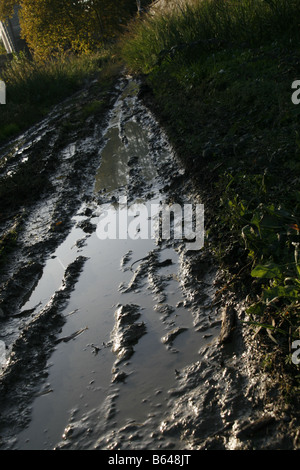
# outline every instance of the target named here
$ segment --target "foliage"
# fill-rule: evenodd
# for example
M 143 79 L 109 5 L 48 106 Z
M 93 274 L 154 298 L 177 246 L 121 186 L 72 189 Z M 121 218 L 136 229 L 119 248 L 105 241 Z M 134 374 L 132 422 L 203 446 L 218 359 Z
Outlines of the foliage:
M 243 44 L 249 47 L 258 46 L 264 42 L 277 39 L 279 34 L 281 38 L 286 37 L 299 38 L 298 20 L 300 11 L 300 5 L 299 0 L 203 0 L 191 0 L 180 3 L 180 7 L 142 17 L 133 23 L 123 41 L 122 52 L 129 66 L 136 70 L 146 73 L 163 60 L 172 59 L 179 51 L 191 56 L 197 53 L 201 53 L 209 51 L 221 50 L 227 45 L 233 46 Z
M 6 54 L 6 50 L 2 40 L 0 38 L 0 55 L 2 54 Z
M 222 200 L 227 200 L 227 209 L 223 206 L 226 214 L 231 223 L 231 233 L 235 232 L 236 239 L 244 242 L 244 247 L 251 262 L 250 274 L 260 289 L 251 291 L 248 298 L 251 303 L 247 310 L 250 318 L 249 323 L 255 325 L 274 330 L 273 339 L 276 334 L 289 337 L 289 341 L 299 337 L 300 287 L 300 266 L 299 262 L 300 226 L 299 222 L 300 214 L 300 192 L 295 188 L 289 194 L 279 198 L 280 203 L 276 201 L 276 197 L 271 187 L 267 189 L 265 197 L 261 197 L 253 184 L 251 199 L 245 198 L 245 194 L 238 192 L 237 188 L 241 189 L 240 181 L 241 175 L 236 175 L 229 188 L 223 192 Z M 250 179 L 244 179 L 244 186 L 250 183 Z M 266 198 L 274 201 L 266 203 Z
M 103 42 L 114 37 L 121 27 L 136 10 L 136 2 L 132 0 L 120 0 L 113 2 L 109 0 L 76 0 L 21 0 L 20 18 L 22 34 L 30 49 L 38 59 L 46 59 L 50 56 L 58 55 L 68 50 L 78 53 L 94 51 Z
M 44 60 L 67 51 L 72 51 L 77 53 L 93 51 L 107 40 L 112 40 L 122 27 L 137 10 L 136 0 L 88 0 L 21 0 L 17 2 L 20 6 L 19 14 L 22 35 L 36 59 Z M 0 18 L 4 19 L 12 15 L 15 1 L 11 0 L 6 0 L 0 3 Z
M 11 17 L 13 14 L 15 5 L 17 4 L 16 0 L 2 0 L 0 3 L 0 21 L 4 21 L 7 17 Z

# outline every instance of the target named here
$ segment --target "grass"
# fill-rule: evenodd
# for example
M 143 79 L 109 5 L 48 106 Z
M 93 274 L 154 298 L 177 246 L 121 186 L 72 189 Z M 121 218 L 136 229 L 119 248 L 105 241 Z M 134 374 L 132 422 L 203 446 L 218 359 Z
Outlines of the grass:
M 169 58 L 184 50 L 185 57 L 192 59 L 196 55 L 223 49 L 235 44 L 247 47 L 259 46 L 263 43 L 279 39 L 295 40 L 299 39 L 298 19 L 300 10 L 299 0 L 294 0 L 189 0 L 180 3 L 178 8 L 171 9 L 167 12 L 146 15 L 139 20 L 132 23 L 128 33 L 123 39 L 122 53 L 132 70 L 147 73 L 164 58 Z
M 298 389 L 299 366 L 291 362 L 293 342 L 300 338 L 300 261 L 299 257 L 300 225 L 300 146 L 299 127 L 300 107 L 292 103 L 292 82 L 298 78 L 300 58 L 298 21 L 300 10 L 300 0 L 192 0 L 169 12 L 147 15 L 133 23 L 120 43 L 121 52 L 132 72 L 142 74 L 151 91 L 155 110 L 163 122 L 175 147 L 199 188 L 206 205 L 206 228 L 207 244 L 227 275 L 227 288 L 247 299 L 247 322 L 254 328 L 264 332 L 274 355 L 273 371 L 279 370 L 276 356 L 279 349 L 286 370 L 294 380 L 292 389 L 288 383 L 284 384 L 287 394 Z
M 107 49 L 94 54 L 78 56 L 68 55 L 53 59 L 44 63 L 37 62 L 29 58 L 23 53 L 14 56 L 13 60 L 7 64 L 0 74 L 0 78 L 5 81 L 7 89 L 6 106 L 1 106 L 0 123 L 0 144 L 24 130 L 47 114 L 52 106 L 83 87 L 86 81 L 101 74 L 107 66 L 111 54 Z

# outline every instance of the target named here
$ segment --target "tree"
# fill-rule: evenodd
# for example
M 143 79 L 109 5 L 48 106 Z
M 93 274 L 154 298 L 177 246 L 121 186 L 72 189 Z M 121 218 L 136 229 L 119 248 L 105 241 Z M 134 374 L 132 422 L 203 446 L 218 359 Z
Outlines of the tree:
M 79 11 L 79 2 L 74 2 L 67 0 L 21 0 L 20 20 L 22 36 L 26 41 L 29 48 L 38 58 L 43 59 L 55 53 L 60 53 L 68 49 L 77 50 L 85 48 L 88 38 L 83 38 L 83 31 L 87 25 L 87 18 L 84 17 L 83 12 Z
M 30 49 L 37 58 L 44 59 L 52 55 L 68 50 L 79 53 L 93 50 L 106 40 L 113 37 L 137 10 L 138 3 L 134 0 L 20 0 L 20 20 L 22 35 Z M 14 3 L 14 0 L 4 0 L 5 8 L 0 9 L 0 14 L 10 13 Z
M 16 1 L 14 0 L 1 0 L 0 5 L 0 21 L 4 21 L 8 18 L 13 16 L 14 10 L 14 6 L 16 5 Z

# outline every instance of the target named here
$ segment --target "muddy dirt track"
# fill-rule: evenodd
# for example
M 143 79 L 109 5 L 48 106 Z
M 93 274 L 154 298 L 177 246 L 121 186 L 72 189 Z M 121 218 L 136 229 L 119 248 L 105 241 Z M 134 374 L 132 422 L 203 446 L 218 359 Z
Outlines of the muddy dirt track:
M 258 339 L 243 323 L 245 317 L 243 300 L 222 292 L 222 275 L 205 246 L 200 250 L 187 249 L 187 240 L 143 237 L 134 214 L 130 225 L 131 237 L 101 237 L 99 229 L 104 216 L 119 217 L 132 205 L 149 215 L 152 205 L 201 204 L 201 198 L 155 118 L 139 97 L 139 81 L 123 76 L 119 80 L 109 94 L 109 105 L 101 115 L 92 115 L 76 126 L 76 114 L 86 101 L 97 99 L 98 88 L 92 83 L 84 90 L 55 108 L 48 118 L 0 150 L 2 184 L 9 178 L 31 174 L 37 181 L 39 190 L 22 202 L 14 201 L 2 210 L 2 235 L 18 232 L 17 244 L 7 257 L 2 270 L 0 297 L 0 340 L 6 345 L 6 359 L 0 378 L 0 448 L 5 449 L 227 449 L 297 449 L 299 445 L 297 423 L 291 407 L 281 404 L 278 387 L 259 365 L 261 350 Z

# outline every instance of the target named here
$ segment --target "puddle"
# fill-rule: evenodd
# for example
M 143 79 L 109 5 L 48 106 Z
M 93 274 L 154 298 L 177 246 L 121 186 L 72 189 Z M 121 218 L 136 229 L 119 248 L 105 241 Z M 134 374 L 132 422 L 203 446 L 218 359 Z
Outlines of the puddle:
M 186 252 L 193 230 L 174 240 L 156 232 L 158 224 L 152 220 L 152 208 L 199 202 L 199 193 L 178 161 L 163 131 L 151 113 L 138 99 L 139 83 L 123 76 L 108 95 L 112 108 L 108 118 L 88 119 L 78 131 L 65 132 L 64 123 L 75 120 L 80 106 L 99 98 L 99 88 L 91 86 L 55 108 L 46 119 L 0 150 L 0 179 L 27 167 L 34 168 L 37 163 L 50 185 L 27 203 L 15 226 L 20 229 L 18 244 L 1 279 L 0 298 L 0 449 L 80 449 L 118 450 L 153 449 L 234 450 L 296 448 L 298 437 L 294 412 L 285 409 L 283 414 L 274 397 L 279 397 L 276 385 L 258 365 L 261 352 L 260 339 L 242 326 L 246 317 L 244 302 L 223 287 L 224 278 L 213 264 L 209 249 Z M 11 210 L 1 222 L 2 234 L 11 229 Z M 170 221 L 171 232 L 178 233 L 183 223 Z
M 206 309 L 212 303 L 215 293 L 211 282 L 215 274 L 214 268 L 207 270 L 203 276 L 209 282 L 203 283 L 203 310 L 190 294 L 188 265 L 183 243 L 142 236 L 138 223 L 132 218 L 132 236 L 119 239 L 99 239 L 99 224 L 104 214 L 117 212 L 122 198 L 146 208 L 164 201 L 167 196 L 165 182 L 179 174 L 172 150 L 163 134 L 157 134 L 157 126 L 152 116 L 137 100 L 138 85 L 133 81 L 128 82 L 114 106 L 103 142 L 99 143 L 100 166 L 96 174 L 92 198 L 83 204 L 73 220 L 73 229 L 47 260 L 43 272 L 30 297 L 23 305 L 22 312 L 31 312 L 24 322 L 28 326 L 51 301 L 53 294 L 60 290 L 67 268 L 81 256 L 85 259 L 80 276 L 70 294 L 67 304 L 60 313 L 65 320 L 57 339 L 55 349 L 46 363 L 47 376 L 32 401 L 30 421 L 27 427 L 15 436 L 13 449 L 52 449 L 58 446 L 79 441 L 82 448 L 105 447 L 97 442 L 108 432 L 125 428 L 131 423 L 149 422 L 148 437 L 159 427 L 162 417 L 171 411 L 170 392 L 177 385 L 179 370 L 200 359 L 199 349 L 209 345 L 219 334 L 220 323 L 208 322 Z M 64 160 L 72 159 L 78 150 L 78 144 L 72 143 L 62 153 Z M 48 218 L 51 208 L 40 216 Z M 173 442 L 180 447 L 180 435 Z M 95 433 L 99 426 L 99 415 L 102 428 Z M 81 424 L 87 433 L 80 431 Z M 78 438 L 86 435 L 83 442 Z M 74 422 L 81 423 L 78 429 Z M 36 230 L 32 225 L 33 237 Z

